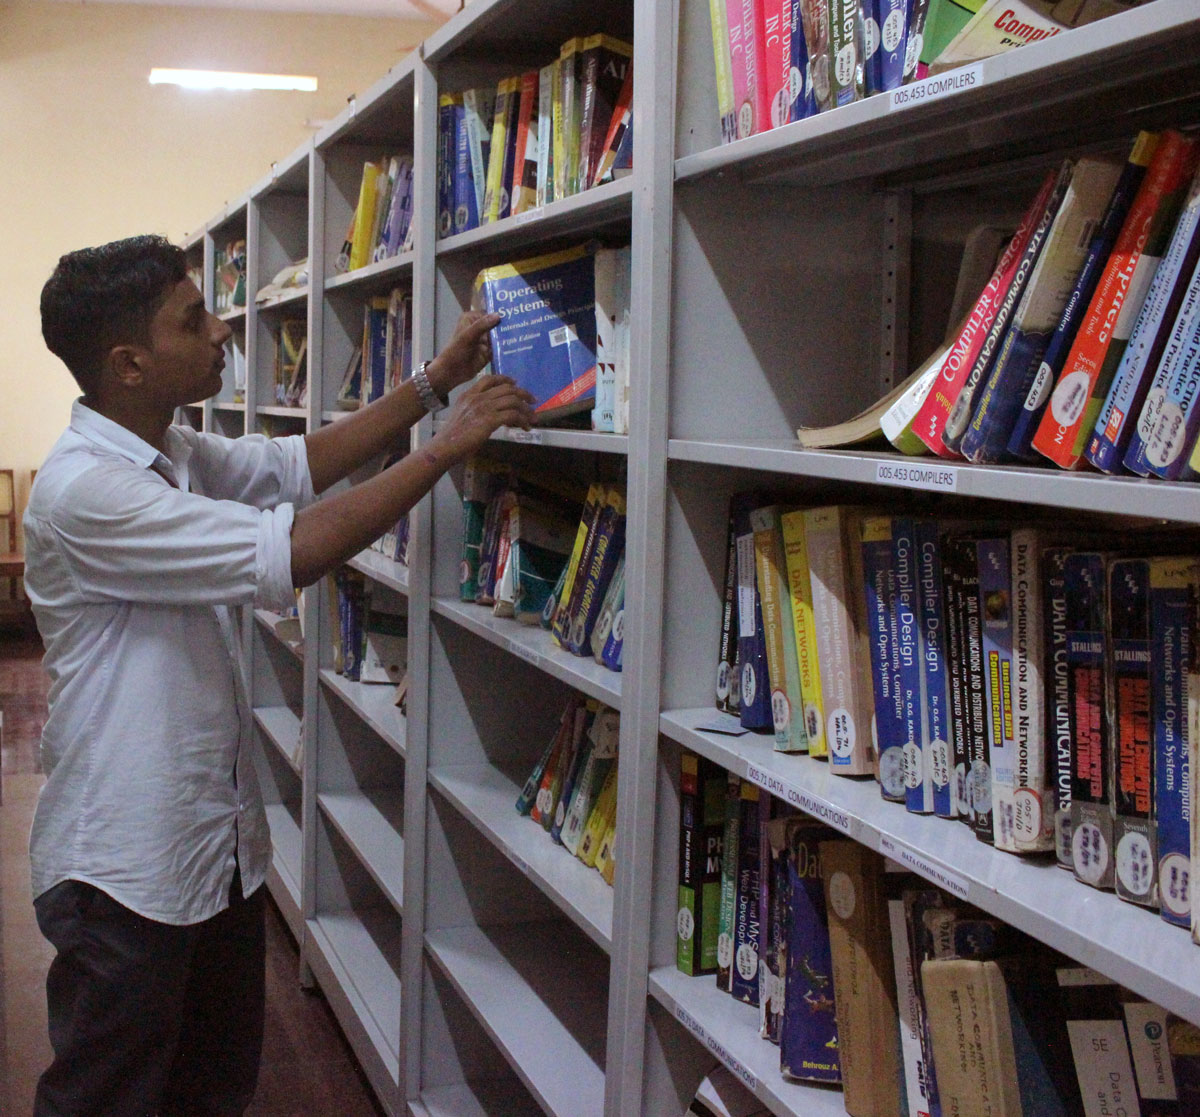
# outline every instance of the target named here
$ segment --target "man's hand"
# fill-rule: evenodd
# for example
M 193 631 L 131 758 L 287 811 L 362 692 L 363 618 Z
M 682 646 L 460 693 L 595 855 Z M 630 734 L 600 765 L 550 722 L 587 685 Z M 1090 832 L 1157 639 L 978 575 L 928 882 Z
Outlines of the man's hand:
M 455 462 L 465 460 L 482 448 L 493 432 L 503 425 L 529 429 L 534 419 L 533 407 L 534 397 L 507 377 L 488 375 L 477 380 L 456 402 L 445 425 L 429 443 L 428 450 L 445 453 Z
M 469 309 L 461 315 L 449 343 L 430 363 L 427 372 L 432 387 L 439 396 L 445 397 L 450 391 L 474 377 L 491 359 L 492 351 L 489 331 L 501 321 L 502 316 Z

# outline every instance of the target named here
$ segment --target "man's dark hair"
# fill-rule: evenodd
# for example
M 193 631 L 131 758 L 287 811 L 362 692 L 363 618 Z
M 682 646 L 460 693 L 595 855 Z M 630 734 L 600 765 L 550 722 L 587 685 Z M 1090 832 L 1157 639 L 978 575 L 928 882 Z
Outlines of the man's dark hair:
M 148 344 L 150 323 L 174 287 L 188 275 L 184 250 L 157 235 L 142 235 L 64 254 L 42 290 L 40 305 L 43 337 L 49 349 L 65 363 L 86 394 L 95 390 L 105 357 L 118 344 Z

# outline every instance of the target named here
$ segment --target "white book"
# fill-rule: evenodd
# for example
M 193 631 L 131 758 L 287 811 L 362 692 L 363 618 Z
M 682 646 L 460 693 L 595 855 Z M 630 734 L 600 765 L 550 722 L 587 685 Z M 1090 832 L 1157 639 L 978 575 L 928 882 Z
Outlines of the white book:
M 887 903 L 896 983 L 904 1088 L 910 1115 L 925 1114 L 930 1111 L 921 1040 L 921 1007 L 916 985 L 912 956 L 909 947 L 907 922 L 904 901 L 900 899 L 889 899 Z
M 540 207 L 553 200 L 553 181 L 550 172 L 550 161 L 552 149 L 552 120 L 554 77 L 557 66 L 553 63 L 542 68 L 539 72 L 539 100 L 537 122 L 537 189 L 536 204 Z
M 495 87 L 464 90 L 463 97 L 470 163 L 478 214 L 482 223 L 486 185 L 487 165 L 486 149 L 491 137 L 496 92 Z

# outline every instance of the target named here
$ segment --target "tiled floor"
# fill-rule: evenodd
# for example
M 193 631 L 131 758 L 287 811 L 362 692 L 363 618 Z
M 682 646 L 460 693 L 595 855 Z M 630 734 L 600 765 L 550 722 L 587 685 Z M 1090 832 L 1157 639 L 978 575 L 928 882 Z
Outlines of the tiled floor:
M 26 837 L 42 778 L 38 771 L 37 745 L 45 715 L 47 679 L 40 666 L 41 649 L 36 639 L 4 627 L 0 632 L 0 712 L 3 716 L 3 747 L 0 751 L 0 1064 L 0 1116 L 23 1117 L 31 1112 L 34 1085 L 51 1055 L 45 1029 L 44 976 L 53 952 L 37 930 L 30 899 Z M 267 1015 L 260 1086 L 247 1117 L 377 1117 L 381 1112 L 323 996 L 299 988 L 297 948 L 275 907 L 268 904 Z

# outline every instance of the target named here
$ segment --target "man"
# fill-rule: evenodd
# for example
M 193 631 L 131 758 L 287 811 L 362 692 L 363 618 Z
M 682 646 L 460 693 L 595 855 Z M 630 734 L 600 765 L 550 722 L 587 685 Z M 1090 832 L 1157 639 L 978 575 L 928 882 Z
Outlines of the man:
M 261 1048 L 264 974 L 263 889 L 270 839 L 249 750 L 251 719 L 245 698 L 234 607 L 253 604 L 278 609 L 294 604 L 294 588 L 310 584 L 370 543 L 412 507 L 448 468 L 472 455 L 500 425 L 530 426 L 530 397 L 503 377 L 483 377 L 462 394 L 441 430 L 420 449 L 371 479 L 314 504 L 312 498 L 382 453 L 452 389 L 472 378 L 490 358 L 488 331 L 499 318 L 467 313 L 446 349 L 394 392 L 342 421 L 306 436 L 228 440 L 170 425 L 175 409 L 218 391 L 229 328 L 206 311 L 179 249 L 158 237 L 139 237 L 64 255 L 41 293 L 42 329 L 48 347 L 66 363 L 84 393 L 38 475 L 25 517 L 28 591 L 45 645 L 51 688 L 42 748 L 46 777 L 30 840 L 33 888 L 39 926 L 57 951 L 47 979 L 50 1037 L 56 1056 L 37 1087 L 35 1117 L 167 1117 L 174 1114 L 241 1114 L 253 1096 Z

